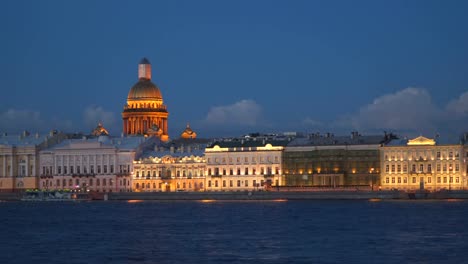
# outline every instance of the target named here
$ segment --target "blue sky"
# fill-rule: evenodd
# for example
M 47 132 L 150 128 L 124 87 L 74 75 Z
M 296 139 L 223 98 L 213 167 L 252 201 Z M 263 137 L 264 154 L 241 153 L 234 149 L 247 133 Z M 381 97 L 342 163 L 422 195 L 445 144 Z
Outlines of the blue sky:
M 468 130 L 468 19 L 468 1 L 448 1 L 55 1 L 5 1 L 0 4 L 0 26 L 2 37 L 0 43 L 0 131 L 17 132 L 28 128 L 31 132 L 55 129 L 89 132 L 101 119 L 114 135 L 121 132 L 121 112 L 130 88 L 137 80 L 137 64 L 143 56 L 152 62 L 153 80 L 160 88 L 169 111 L 169 134 L 176 138 L 188 121 L 201 137 L 226 136 L 258 131 L 294 131 L 347 133 L 355 129 L 365 133 L 392 131 L 402 134 L 457 134 Z

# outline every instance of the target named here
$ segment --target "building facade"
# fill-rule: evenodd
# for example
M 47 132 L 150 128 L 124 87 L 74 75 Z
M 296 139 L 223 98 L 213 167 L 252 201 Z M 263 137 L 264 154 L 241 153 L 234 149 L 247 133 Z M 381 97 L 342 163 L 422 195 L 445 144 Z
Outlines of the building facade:
M 132 179 L 133 190 L 139 192 L 162 192 L 185 191 L 205 191 L 205 175 L 206 165 L 204 152 L 207 140 L 199 139 L 182 139 L 174 140 L 169 143 L 160 142 L 156 142 L 150 150 L 144 151 L 141 157 L 134 161 L 134 171 Z
M 131 191 L 131 175 L 133 168 L 133 161 L 140 145 L 144 142 L 145 137 L 112 137 L 103 135 L 96 137 L 85 137 L 81 139 L 69 139 L 52 147 L 40 151 L 39 156 L 39 188 L 52 190 L 63 189 L 76 189 L 84 187 L 90 191 L 103 192 L 124 192 Z
M 28 189 L 34 189 L 38 188 L 39 164 L 38 154 L 40 150 L 56 143 L 66 137 L 64 134 L 53 132 L 45 136 L 40 136 L 39 134 L 31 135 L 27 132 L 24 132 L 20 135 L 10 135 L 4 134 L 0 136 L 0 191 L 11 192 L 24 191 Z
M 285 149 L 283 161 L 284 177 L 284 186 L 333 187 L 331 188 L 351 186 L 375 188 L 379 184 L 380 168 L 380 161 L 379 148 L 383 142 L 387 142 L 391 139 L 392 135 L 374 136 L 363 136 L 354 131 L 350 136 L 335 136 L 329 133 L 324 135 L 316 134 L 312 134 L 307 137 L 294 139 Z
M 282 153 L 287 141 L 256 139 L 227 139 L 229 140 L 218 141 L 211 144 L 205 149 L 206 167 L 206 190 L 211 191 L 243 191 L 262 190 L 269 187 L 282 185 Z
M 425 189 L 429 190 L 450 189 L 460 189 L 466 186 L 468 168 L 466 162 L 468 154 L 464 149 L 464 145 L 459 141 L 445 142 L 420 136 L 414 139 L 397 141 L 392 142 L 381 147 L 381 184 L 383 189 L 393 189 L 412 190 Z
M 168 121 L 167 123 L 168 113 L 167 108 L 163 101 L 163 98 L 160 90 L 151 80 L 151 64 L 145 57 L 140 63 L 138 67 L 138 81 L 130 90 L 127 97 L 127 102 L 122 113 L 123 123 L 123 133 L 127 135 L 154 135 L 160 137 L 162 141 L 167 141 L 169 139 L 168 132 Z

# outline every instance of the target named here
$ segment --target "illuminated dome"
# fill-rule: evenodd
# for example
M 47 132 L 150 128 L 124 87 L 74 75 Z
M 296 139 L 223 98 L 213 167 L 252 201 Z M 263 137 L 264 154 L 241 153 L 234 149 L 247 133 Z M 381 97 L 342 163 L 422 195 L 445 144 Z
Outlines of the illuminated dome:
M 129 91 L 127 99 L 134 100 L 142 99 L 145 100 L 153 100 L 157 99 L 162 100 L 162 96 L 160 91 L 158 87 L 153 83 L 149 79 L 141 78 Z
M 182 132 L 181 137 L 181 138 L 186 139 L 193 139 L 197 137 L 196 131 L 195 133 L 192 129 L 191 129 L 189 124 L 187 124 L 186 129 Z

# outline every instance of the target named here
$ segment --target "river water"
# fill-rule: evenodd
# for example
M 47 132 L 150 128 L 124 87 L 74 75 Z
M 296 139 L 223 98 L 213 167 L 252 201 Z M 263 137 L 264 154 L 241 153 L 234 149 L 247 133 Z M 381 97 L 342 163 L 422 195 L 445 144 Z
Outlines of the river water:
M 189 201 L 67 202 L 0 202 L 0 263 L 314 263 L 468 263 L 468 201 L 446 200 L 442 201 L 247 201 L 232 202 Z

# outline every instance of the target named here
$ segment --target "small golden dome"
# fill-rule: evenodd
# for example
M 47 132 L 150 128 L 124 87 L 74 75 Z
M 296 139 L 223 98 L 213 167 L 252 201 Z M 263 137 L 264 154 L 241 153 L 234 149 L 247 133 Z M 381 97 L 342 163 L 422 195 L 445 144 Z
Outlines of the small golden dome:
M 92 131 L 92 135 L 94 136 L 98 136 L 105 135 L 105 136 L 109 135 L 108 131 L 103 127 L 102 123 L 98 123 L 98 126 Z
M 189 124 L 187 123 L 186 129 L 182 132 L 181 137 L 181 138 L 186 139 L 195 139 L 197 136 L 196 132 L 195 132 L 191 129 Z

